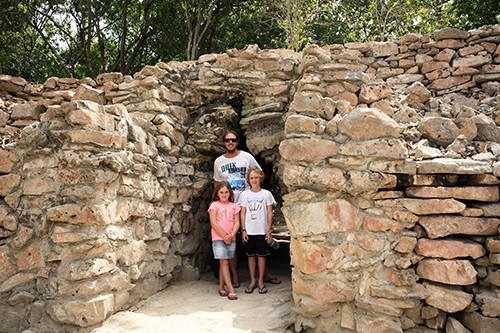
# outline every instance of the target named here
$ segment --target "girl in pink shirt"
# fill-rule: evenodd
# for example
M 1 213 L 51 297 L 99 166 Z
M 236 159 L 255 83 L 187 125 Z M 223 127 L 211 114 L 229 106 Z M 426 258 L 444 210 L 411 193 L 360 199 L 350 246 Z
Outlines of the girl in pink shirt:
M 215 184 L 215 188 L 213 194 L 211 203 L 208 210 L 211 226 L 212 246 L 215 259 L 219 259 L 219 296 L 226 296 L 231 300 L 237 299 L 237 295 L 231 281 L 229 266 L 229 260 L 234 257 L 236 248 L 236 234 L 239 228 L 240 224 L 239 214 L 240 208 L 238 204 L 234 203 L 234 195 L 228 182 L 224 181 Z

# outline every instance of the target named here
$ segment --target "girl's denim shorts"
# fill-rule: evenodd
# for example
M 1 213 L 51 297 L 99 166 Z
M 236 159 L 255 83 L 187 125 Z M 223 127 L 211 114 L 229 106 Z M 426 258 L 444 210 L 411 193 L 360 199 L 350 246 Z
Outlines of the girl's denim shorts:
M 212 247 L 215 259 L 229 259 L 233 258 L 235 253 L 236 247 L 236 242 L 234 242 L 230 244 L 225 244 L 223 240 L 215 240 L 213 241 L 212 242 Z

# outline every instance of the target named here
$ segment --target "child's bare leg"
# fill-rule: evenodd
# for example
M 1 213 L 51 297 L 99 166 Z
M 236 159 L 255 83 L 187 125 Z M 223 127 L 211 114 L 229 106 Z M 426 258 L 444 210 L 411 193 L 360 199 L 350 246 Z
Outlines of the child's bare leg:
M 256 257 L 248 257 L 248 265 L 249 275 L 250 281 L 248 286 L 251 288 L 252 287 L 256 286 Z
M 229 265 L 229 260 L 227 259 L 220 259 L 220 261 L 221 273 L 222 273 L 220 278 L 222 278 L 223 282 L 227 288 L 228 292 L 231 293 L 235 293 L 234 287 L 232 286 L 230 274 Z
M 218 278 L 219 284 L 219 291 L 221 292 L 225 292 L 225 285 L 223 275 L 223 269 L 219 259 L 219 280 Z
M 237 259 L 236 252 L 234 256 L 232 259 L 229 259 L 229 267 L 231 276 L 232 284 L 232 285 L 236 287 L 239 286 L 240 282 L 239 275 L 237 267 Z
M 264 256 L 258 256 L 257 258 L 258 266 L 258 270 L 259 274 L 258 279 L 258 284 L 259 288 L 263 288 L 264 286 L 264 279 L 266 267 L 266 257 Z

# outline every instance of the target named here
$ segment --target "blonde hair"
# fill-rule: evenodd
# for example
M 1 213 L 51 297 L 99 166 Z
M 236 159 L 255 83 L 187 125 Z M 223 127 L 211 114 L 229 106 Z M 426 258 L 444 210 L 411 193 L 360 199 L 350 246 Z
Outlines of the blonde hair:
M 249 179 L 251 171 L 252 172 L 254 172 L 258 174 L 260 178 L 260 184 L 262 185 L 263 181 L 264 183 L 265 176 L 264 172 L 259 168 L 255 166 L 252 166 L 248 168 L 246 175 L 246 180 L 249 185 L 250 183 Z

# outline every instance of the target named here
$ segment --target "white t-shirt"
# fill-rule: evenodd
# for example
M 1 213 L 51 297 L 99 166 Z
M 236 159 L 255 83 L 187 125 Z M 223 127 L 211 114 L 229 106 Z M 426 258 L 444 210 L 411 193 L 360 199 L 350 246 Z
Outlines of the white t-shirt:
M 240 150 L 238 155 L 232 158 L 228 158 L 222 155 L 217 158 L 214 163 L 214 181 L 228 181 L 234 193 L 234 202 L 238 202 L 239 194 L 249 187 L 246 181 L 246 173 L 249 167 L 254 166 L 261 168 L 256 160 L 250 153 Z
M 242 192 L 239 200 L 240 206 L 246 208 L 246 213 L 244 218 L 246 231 L 248 235 L 266 235 L 268 228 L 267 222 L 268 220 L 268 215 L 267 207 L 277 204 L 271 192 L 262 188 L 259 192 L 254 192 L 250 190 L 246 190 Z

